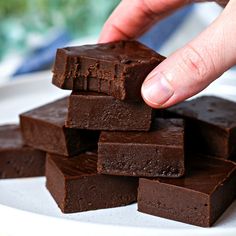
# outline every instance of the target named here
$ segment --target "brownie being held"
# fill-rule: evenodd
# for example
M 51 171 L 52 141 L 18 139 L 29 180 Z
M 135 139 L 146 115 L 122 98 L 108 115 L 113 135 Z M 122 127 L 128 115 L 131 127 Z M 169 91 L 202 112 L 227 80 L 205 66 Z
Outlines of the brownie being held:
M 165 59 L 165 58 L 137 41 L 118 41 L 103 44 L 87 45 L 75 47 L 70 47 L 58 49 L 53 69 L 53 78 L 52 83 L 57 86 L 63 89 L 67 89 L 75 91 L 89 91 L 102 92 L 112 96 L 120 100 L 133 100 L 131 101 L 141 100 L 141 85 L 148 73 L 156 66 Z

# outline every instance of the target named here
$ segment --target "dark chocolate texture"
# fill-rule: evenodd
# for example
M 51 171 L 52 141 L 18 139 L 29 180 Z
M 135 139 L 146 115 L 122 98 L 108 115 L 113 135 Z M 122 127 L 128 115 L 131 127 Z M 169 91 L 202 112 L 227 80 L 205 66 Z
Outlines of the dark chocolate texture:
M 98 132 L 75 129 L 65 128 L 65 122 L 67 114 L 67 97 L 66 97 L 27 112 L 20 115 L 20 121 L 22 132 L 23 137 L 26 144 L 35 148 L 49 152 L 68 156 L 72 156 L 77 154 L 85 150 L 96 148 L 99 134 Z
M 182 119 L 155 119 L 152 127 L 149 132 L 114 132 L 102 131 L 99 139 L 98 148 L 98 173 L 117 175 L 136 176 L 156 177 L 158 176 L 167 177 L 181 177 L 184 173 L 184 125 Z
M 232 162 L 225 160 L 214 158 L 210 158 L 198 156 L 190 156 L 191 162 L 185 177 L 177 179 L 164 178 L 150 179 L 140 179 L 138 193 L 138 211 L 182 222 L 200 226 L 207 227 L 211 226 L 220 216 L 236 197 L 236 165 Z
M 185 102 L 181 103 L 166 110 L 172 115 L 177 115 L 181 117 L 186 119 L 186 146 L 190 151 L 195 152 L 200 152 L 208 155 L 215 156 L 226 159 L 234 159 L 236 155 L 236 103 L 218 97 L 210 96 L 204 96 Z
M 69 159 L 65 157 L 53 154 L 48 154 L 46 164 L 46 186 L 57 203 L 62 212 L 67 213 L 79 212 L 84 211 L 107 208 L 116 207 L 126 205 L 136 201 L 138 181 L 138 179 L 133 177 L 125 177 L 101 175 L 97 173 L 97 154 L 88 152 Z
M 67 127 L 76 128 L 96 130 L 101 130 L 140 131 L 147 131 L 150 129 L 152 117 L 152 109 L 143 102 L 126 102 L 120 101 L 110 96 L 98 93 L 92 92 L 73 92 L 69 98 L 69 104 L 68 115 L 66 125 Z
M 39 176 L 43 176 L 45 168 L 45 159 L 46 153 L 42 151 L 37 150 L 30 147 L 25 146 L 23 142 L 19 126 L 11 124 L 13 125 L 4 125 L 0 126 L 0 179 L 9 178 L 32 177 Z
M 91 45 L 87 45 L 75 47 L 70 47 L 58 49 L 53 69 L 53 78 L 52 83 L 57 86 L 63 89 L 67 89 L 75 91 L 89 91 L 102 92 L 112 96 L 120 100 L 141 100 L 141 87 L 142 83 L 148 74 L 161 62 L 166 58 L 136 41 L 119 41 L 110 43 Z

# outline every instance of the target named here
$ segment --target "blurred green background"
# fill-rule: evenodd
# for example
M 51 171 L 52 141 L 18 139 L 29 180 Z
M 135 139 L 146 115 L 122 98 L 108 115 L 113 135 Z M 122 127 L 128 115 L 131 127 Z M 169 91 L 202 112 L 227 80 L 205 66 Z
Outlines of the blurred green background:
M 15 53 L 22 54 L 26 54 L 28 49 L 36 46 L 43 41 L 48 40 L 56 33 L 62 31 L 66 31 L 72 39 L 76 39 L 87 36 L 97 36 L 99 33 L 104 22 L 114 8 L 119 2 L 119 0 L 9 0 L 3 1 L 0 1 L 0 60 L 4 58 L 7 54 Z

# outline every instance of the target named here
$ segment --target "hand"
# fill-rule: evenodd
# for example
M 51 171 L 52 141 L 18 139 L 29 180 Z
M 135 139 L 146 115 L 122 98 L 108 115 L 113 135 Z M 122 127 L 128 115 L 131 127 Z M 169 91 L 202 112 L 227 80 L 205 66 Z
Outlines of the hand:
M 167 107 L 186 99 L 201 91 L 228 69 L 236 64 L 236 0 L 227 1 L 219 0 L 217 2 L 221 5 L 226 5 L 225 9 L 215 21 L 197 37 L 182 48 L 176 51 L 160 64 L 148 75 L 143 84 L 141 90 L 143 98 L 147 104 L 154 108 Z M 164 17 L 170 14 L 177 9 L 191 2 L 190 0 L 123 0 L 114 11 L 105 24 L 101 34 L 99 42 L 105 42 L 126 39 L 134 39 L 142 34 L 155 23 Z

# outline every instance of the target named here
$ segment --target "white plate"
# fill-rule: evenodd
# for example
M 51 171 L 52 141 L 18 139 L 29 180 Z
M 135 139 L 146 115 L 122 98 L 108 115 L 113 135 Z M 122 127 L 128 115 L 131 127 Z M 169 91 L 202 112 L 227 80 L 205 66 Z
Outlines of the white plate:
M 52 198 L 45 188 L 45 178 L 35 178 L 4 180 L 0 180 L 0 235 L 31 235 L 73 235 L 122 235 L 159 235 L 168 236 L 179 235 L 183 236 L 187 235 L 196 236 L 200 235 L 217 236 L 223 236 L 236 235 L 236 201 L 232 204 L 212 228 L 202 228 L 140 213 L 136 209 L 136 203 L 130 206 L 72 214 L 62 214 Z M 23 81 L 15 82 L 0 88 L 0 123 L 9 123 L 18 121 L 18 114 L 32 108 L 63 96 L 69 92 L 64 91 L 50 85 L 50 78 L 37 78 Z M 231 84 L 228 85 L 218 82 L 208 88 L 204 93 L 220 95 L 224 97 L 236 100 L 235 90 L 235 86 Z

